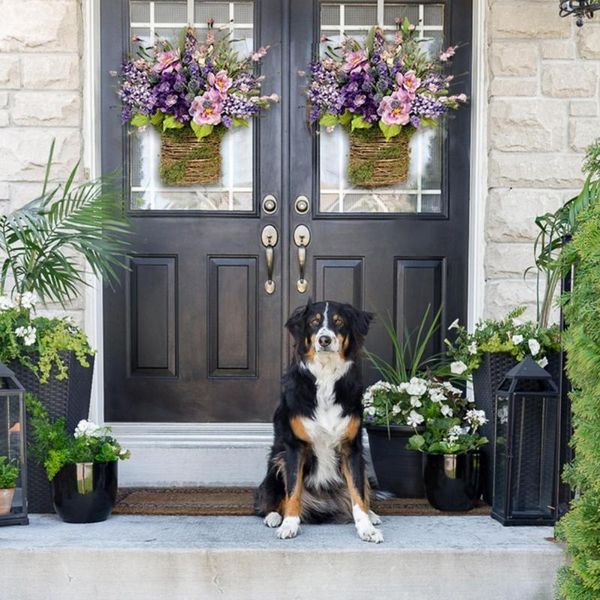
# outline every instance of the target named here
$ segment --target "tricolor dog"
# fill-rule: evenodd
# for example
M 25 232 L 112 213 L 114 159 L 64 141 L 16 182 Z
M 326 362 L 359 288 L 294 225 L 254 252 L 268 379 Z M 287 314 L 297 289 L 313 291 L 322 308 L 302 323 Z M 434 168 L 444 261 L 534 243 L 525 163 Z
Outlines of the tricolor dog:
M 266 525 L 277 529 L 277 536 L 282 539 L 296 537 L 301 522 L 354 522 L 361 540 L 378 543 L 383 541 L 383 534 L 375 526 L 380 523 L 379 517 L 369 509 L 369 484 L 366 476 L 361 433 L 363 387 L 356 362 L 373 316 L 348 304 L 325 302 L 310 302 L 304 307 L 298 308 L 285 324 L 295 342 L 294 360 L 283 379 L 282 397 L 274 415 L 274 440 L 269 459 L 267 473 L 257 492 L 256 509 Z

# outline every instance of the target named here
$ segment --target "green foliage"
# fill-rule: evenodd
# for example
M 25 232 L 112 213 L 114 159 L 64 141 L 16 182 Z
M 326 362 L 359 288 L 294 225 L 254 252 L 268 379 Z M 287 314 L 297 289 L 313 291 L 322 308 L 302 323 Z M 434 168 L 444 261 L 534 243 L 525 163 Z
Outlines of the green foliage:
M 0 489 L 10 489 L 16 487 L 16 483 L 19 476 L 20 470 L 16 460 L 7 461 L 9 460 L 6 456 L 0 456 Z
M 565 348 L 567 352 L 567 371 L 574 390 L 571 395 L 574 433 L 571 442 L 575 450 L 575 459 L 565 472 L 565 479 L 579 495 L 572 503 L 570 512 L 562 518 L 557 527 L 558 535 L 566 541 L 570 561 L 560 574 L 558 585 L 560 597 L 569 600 L 586 600 L 600 597 L 600 202 L 595 202 L 579 214 L 570 249 L 574 253 L 575 271 L 575 282 L 572 293 L 565 298 L 564 309 L 568 327 L 565 333 Z M 597 163 L 600 156 L 600 149 L 597 145 L 593 152 L 588 154 L 588 159 Z
M 122 448 L 110 434 L 110 427 L 99 427 L 89 421 L 83 421 L 77 426 L 74 435 L 69 435 L 66 429 L 64 417 L 51 422 L 48 413 L 40 401 L 31 394 L 26 394 L 26 403 L 29 416 L 29 426 L 33 433 L 32 455 L 44 466 L 49 480 L 52 480 L 62 467 L 68 464 L 84 462 L 110 462 L 127 459 L 130 455 L 129 451 Z
M 448 347 L 448 354 L 458 369 L 463 369 L 464 375 L 469 376 L 477 369 L 486 353 L 507 353 L 520 362 L 528 353 L 543 366 L 547 363 L 547 354 L 560 351 L 560 331 L 558 326 L 554 325 L 548 328 L 541 327 L 530 321 L 523 322 L 519 319 L 525 311 L 524 307 L 520 307 L 510 312 L 506 317 L 500 320 L 489 320 L 481 321 L 477 324 L 473 333 L 469 333 L 466 328 L 456 321 L 450 325 L 449 330 L 456 330 L 454 341 L 445 340 Z
M 39 317 L 32 317 L 30 310 L 17 306 L 3 310 L 0 307 L 0 362 L 7 363 L 17 361 L 29 368 L 37 375 L 42 383 L 46 383 L 53 372 L 58 381 L 68 378 L 68 366 L 61 357 L 60 352 L 74 351 L 77 360 L 83 367 L 89 367 L 89 357 L 92 353 L 85 333 L 66 319 Z M 17 335 L 18 329 L 32 327 L 34 334 L 34 341 L 30 344 L 27 338 Z
M 54 141 L 51 148 L 41 195 L 21 208 L 0 217 L 0 254 L 5 256 L 0 269 L 0 297 L 7 292 L 7 285 L 12 285 L 11 296 L 32 292 L 44 301 L 57 301 L 64 305 L 78 296 L 82 285 L 87 285 L 83 270 L 77 260 L 77 255 L 83 256 L 96 276 L 104 277 L 107 283 L 117 282 L 115 267 L 122 265 L 122 256 L 127 246 L 122 237 L 129 232 L 129 226 L 120 211 L 120 198 L 114 185 L 104 178 L 75 185 L 74 181 L 79 167 L 79 162 L 73 168 L 64 184 L 50 188 L 50 173 L 54 148 Z
M 195 135 L 196 135 L 197 139 L 201 139 L 208 136 L 213 132 L 214 126 L 206 124 L 204 125 L 198 125 L 193 119 L 190 123 L 191 128 Z

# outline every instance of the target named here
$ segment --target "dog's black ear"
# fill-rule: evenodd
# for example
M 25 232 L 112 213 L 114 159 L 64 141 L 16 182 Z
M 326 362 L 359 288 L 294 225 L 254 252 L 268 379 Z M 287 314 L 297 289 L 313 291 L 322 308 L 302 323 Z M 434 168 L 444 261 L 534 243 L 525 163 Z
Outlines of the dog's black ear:
M 360 339 L 364 338 L 368 333 L 370 325 L 374 318 L 374 314 L 369 312 L 358 309 L 351 305 L 345 305 L 345 311 L 349 317 L 348 321 L 355 336 Z
M 285 324 L 286 327 L 294 339 L 298 339 L 302 337 L 304 329 L 305 320 L 311 304 L 310 298 L 307 305 L 296 308 Z

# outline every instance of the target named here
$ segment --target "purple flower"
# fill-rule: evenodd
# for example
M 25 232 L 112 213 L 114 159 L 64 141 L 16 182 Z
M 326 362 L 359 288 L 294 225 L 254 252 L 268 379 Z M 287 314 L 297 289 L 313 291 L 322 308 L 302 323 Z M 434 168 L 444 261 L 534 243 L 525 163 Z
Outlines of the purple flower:
M 347 53 L 345 57 L 345 62 L 342 68 L 345 72 L 350 72 L 360 71 L 368 66 L 366 52 L 363 48 L 352 52 Z
M 156 96 L 152 88 L 152 79 L 148 64 L 144 60 L 128 61 L 122 65 L 121 72 L 121 84 L 118 94 L 121 100 L 123 106 L 121 116 L 123 123 L 129 121 L 134 114 L 150 115 L 155 112 L 156 100 Z
M 402 90 L 397 90 L 390 95 L 383 98 L 379 106 L 378 111 L 382 121 L 387 125 L 405 125 L 410 121 L 411 101 Z
M 189 111 L 193 118 L 194 122 L 200 125 L 218 125 L 221 121 L 221 114 L 223 111 L 222 97 L 215 88 L 206 92 L 201 96 L 195 98 L 190 107 Z

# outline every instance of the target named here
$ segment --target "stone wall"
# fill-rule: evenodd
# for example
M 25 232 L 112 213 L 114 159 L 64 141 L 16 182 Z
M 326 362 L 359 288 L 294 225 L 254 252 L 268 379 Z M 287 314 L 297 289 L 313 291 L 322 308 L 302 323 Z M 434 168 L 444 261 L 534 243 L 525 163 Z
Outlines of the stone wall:
M 533 240 L 536 234 L 535 217 L 558 207 L 577 192 L 582 182 L 581 165 L 585 148 L 600 135 L 600 125 L 598 96 L 600 61 L 600 20 L 598 16 L 579 30 L 572 19 L 558 18 L 558 0 L 488 0 L 488 122 L 489 166 L 486 226 L 486 292 L 485 313 L 496 318 L 518 304 L 526 304 L 530 315 L 535 315 L 536 284 L 533 274 L 524 280 L 523 273 L 533 262 Z
M 57 179 L 62 179 L 82 156 L 82 17 L 80 0 L 0 0 L 0 213 L 20 206 L 39 195 L 51 142 L 56 140 L 53 176 Z M 83 322 L 83 300 L 73 305 L 70 312 L 79 324 Z

